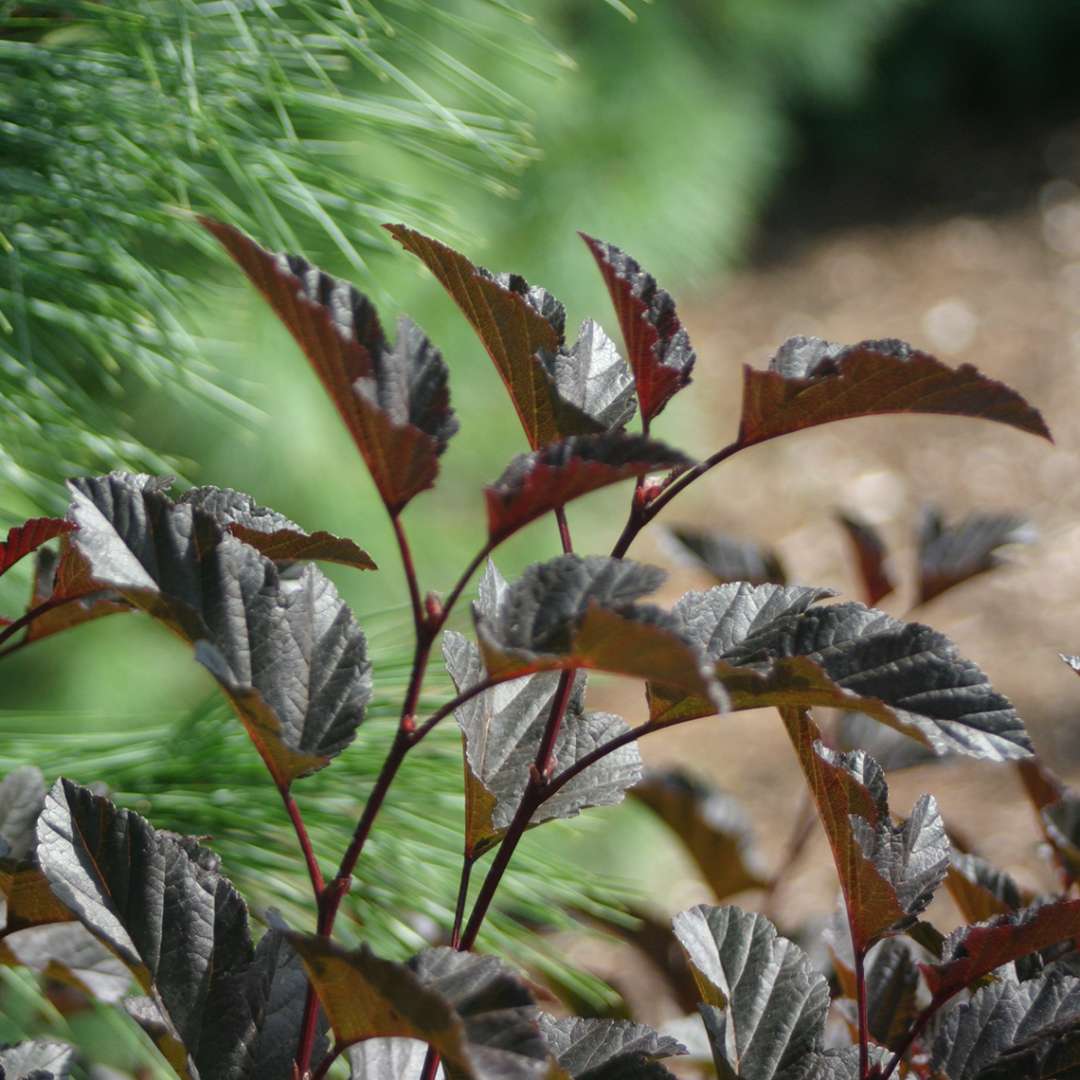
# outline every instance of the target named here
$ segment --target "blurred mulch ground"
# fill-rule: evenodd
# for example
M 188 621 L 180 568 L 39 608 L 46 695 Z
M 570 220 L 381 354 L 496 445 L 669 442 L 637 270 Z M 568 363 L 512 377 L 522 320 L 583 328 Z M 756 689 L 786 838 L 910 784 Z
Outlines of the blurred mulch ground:
M 684 317 L 698 352 L 697 396 L 715 448 L 727 443 L 737 428 L 742 363 L 764 366 L 780 341 L 794 334 L 813 334 L 844 343 L 899 336 L 953 364 L 967 362 L 1013 386 L 1044 412 L 1056 445 L 983 421 L 921 417 L 885 417 L 825 426 L 748 450 L 690 489 L 663 520 L 708 526 L 777 545 L 795 582 L 828 585 L 859 598 L 845 539 L 833 517 L 835 508 L 849 507 L 881 528 L 898 557 L 898 570 L 907 587 L 881 605 L 901 616 L 911 603 L 912 534 L 921 504 L 939 503 L 951 517 L 984 510 L 1019 511 L 1031 516 L 1041 535 L 1036 546 L 1014 549 L 1009 564 L 930 603 L 917 617 L 949 635 L 1013 701 L 1028 725 L 1040 751 L 1058 772 L 1080 781 L 1080 681 L 1058 658 L 1058 652 L 1080 652 L 1080 153 L 1058 154 L 1059 175 L 1031 192 L 1025 208 L 993 216 L 954 215 L 939 220 L 829 230 L 779 262 L 753 268 L 730 279 L 715 296 L 685 306 Z M 801 778 L 777 716 L 762 712 L 696 722 L 645 742 L 649 763 L 687 765 L 744 801 L 772 864 L 781 858 L 796 813 L 804 808 Z M 1037 850 L 1035 821 L 1011 767 L 961 761 L 898 772 L 890 779 L 894 812 L 904 813 L 923 790 L 935 793 L 950 825 L 977 840 L 978 850 L 1028 883 L 1050 886 Z M 778 899 L 781 922 L 790 926 L 830 911 L 836 892 L 834 873 L 818 828 L 810 852 Z M 657 905 L 670 912 L 710 897 L 690 876 L 655 883 Z M 631 554 L 646 561 L 671 564 L 655 532 L 643 535 Z M 683 569 L 673 574 L 665 601 L 709 582 Z M 930 912 L 945 930 L 959 921 L 945 902 Z M 628 715 L 640 708 L 637 694 L 626 701 Z M 758 900 L 750 893 L 738 901 L 752 907 Z

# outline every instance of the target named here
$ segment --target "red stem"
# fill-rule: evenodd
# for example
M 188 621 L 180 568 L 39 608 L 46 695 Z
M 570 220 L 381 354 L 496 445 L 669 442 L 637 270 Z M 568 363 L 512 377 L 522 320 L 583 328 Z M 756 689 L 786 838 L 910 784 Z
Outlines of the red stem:
M 420 1076 L 420 1080 L 435 1080 L 440 1062 L 440 1056 L 434 1047 L 429 1046 L 423 1067 Z
M 85 599 L 93 594 L 93 591 L 80 594 L 58 598 L 50 598 L 26 612 L 19 618 L 9 624 L 0 631 L 0 645 L 2 645 L 21 630 L 25 628 L 37 618 L 50 611 L 70 603 Z M 4 651 L 0 656 L 8 654 L 25 643 L 21 643 L 16 646 Z
M 887 1080 L 898 1067 L 904 1056 L 915 1041 L 921 1034 L 933 1016 L 951 995 L 940 999 L 934 998 L 918 1016 L 898 1046 L 892 1057 L 881 1074 L 881 1080 Z
M 335 1044 L 328 1052 L 315 1070 L 312 1076 L 312 1080 L 323 1080 L 333 1063 L 345 1048 Z
M 611 553 L 612 557 L 622 558 L 640 531 L 655 518 L 667 504 L 693 482 L 714 467 L 732 456 L 744 447 L 742 443 L 736 441 L 729 444 L 706 459 L 679 475 L 651 501 L 642 505 L 635 498 L 626 524 Z
M 868 1080 L 869 1072 L 869 1032 L 865 969 L 865 951 L 854 943 L 854 931 L 852 931 L 854 956 L 854 971 L 856 987 L 859 1039 L 859 1080 Z
M 311 841 L 298 806 L 289 790 L 282 790 L 281 794 L 285 807 L 294 827 L 308 870 L 316 902 L 318 903 L 324 888 L 323 876 L 314 853 Z
M 458 946 L 464 952 L 472 948 L 491 903 L 519 842 L 536 810 L 548 796 L 548 780 L 553 764 L 553 749 L 572 693 L 576 669 L 568 669 L 563 672 L 557 687 L 545 732 L 529 779 L 515 815 L 500 846 L 485 878 Z
M 451 935 L 450 946 L 456 950 L 460 945 L 462 925 L 464 918 L 471 872 L 475 862 L 475 856 L 464 854 L 453 925 Z
M 416 633 L 418 642 L 422 637 L 426 629 L 426 618 L 420 594 L 420 590 L 411 549 L 403 526 L 398 513 L 391 513 L 391 521 L 399 548 L 409 591 Z

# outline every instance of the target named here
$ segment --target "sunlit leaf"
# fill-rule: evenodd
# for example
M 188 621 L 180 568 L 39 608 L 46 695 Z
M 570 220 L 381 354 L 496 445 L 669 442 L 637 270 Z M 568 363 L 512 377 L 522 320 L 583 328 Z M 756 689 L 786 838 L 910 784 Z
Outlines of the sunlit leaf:
M 1033 902 L 1034 896 L 1028 890 L 1024 890 L 1008 875 L 977 855 L 954 853 L 945 883 L 950 894 L 968 923 L 980 922 L 1017 911 Z
M 448 1070 L 461 1080 L 555 1080 L 559 1077 L 534 1018 L 533 1000 L 525 986 L 494 959 L 440 948 L 425 951 L 407 965 L 379 959 L 366 945 L 350 953 L 322 938 L 291 935 L 290 939 L 303 960 L 329 1018 L 337 1045 L 346 1047 L 368 1039 L 400 1038 L 421 1040 L 437 1048 Z
M 926 626 L 901 621 L 853 602 L 813 608 L 815 602 L 829 595 L 826 589 L 732 584 L 686 594 L 672 610 L 682 634 L 696 642 L 714 664 L 717 677 L 729 694 L 733 708 L 832 706 L 859 710 L 919 740 L 937 753 L 953 751 L 994 761 L 1025 756 L 1031 751 L 1024 725 L 1007 699 L 995 691 L 979 667 L 959 656 L 950 640 Z M 661 723 L 713 713 L 708 704 L 652 684 L 649 689 L 653 720 Z
M 458 425 L 449 404 L 448 371 L 440 355 L 420 329 L 406 319 L 399 320 L 397 341 L 392 347 L 387 341 L 372 303 L 349 283 L 337 280 L 295 255 L 277 255 L 264 249 L 235 228 L 204 218 L 201 222 L 211 231 L 261 292 L 310 361 L 358 447 L 389 510 L 396 514 L 417 494 L 433 485 L 438 469 L 438 459 Z
M 0 576 L 21 559 L 52 539 L 75 528 L 70 522 L 55 518 L 36 518 L 9 529 L 5 542 L 0 540 Z
M 840 419 L 890 413 L 950 414 L 991 419 L 1049 439 L 1049 432 L 1040 414 L 1012 389 L 979 373 L 971 364 L 952 369 L 932 356 L 894 339 L 867 341 L 847 347 L 811 337 L 795 337 L 782 344 L 766 371 L 745 367 L 742 412 L 738 441 L 744 447 L 791 432 Z
M 738 539 L 713 531 L 699 530 L 684 526 L 667 529 L 676 556 L 709 573 L 718 583 L 745 582 L 752 584 L 786 584 L 787 575 L 781 559 L 775 551 L 751 541 Z
M 188 490 L 176 502 L 190 504 L 215 519 L 233 535 L 274 561 L 311 560 L 338 563 L 360 569 L 373 570 L 377 568 L 370 556 L 351 540 L 322 531 L 310 533 L 277 512 L 258 505 L 250 495 L 227 488 L 200 487 Z
M 540 1029 L 559 1066 L 574 1080 L 674 1080 L 673 1075 L 659 1063 L 658 1059 L 684 1055 L 687 1049 L 674 1039 L 659 1034 L 646 1026 L 618 1020 L 571 1017 L 558 1019 L 542 1013 L 539 1018 Z
M 60 1042 L 44 1040 L 22 1042 L 9 1047 L 0 1047 L 0 1077 L 8 1077 L 12 1080 L 67 1080 L 73 1075 L 72 1070 L 75 1064 L 75 1050 L 70 1046 Z
M 549 354 L 541 353 L 547 368 L 553 375 L 559 396 L 585 413 L 609 431 L 621 430 L 633 417 L 636 410 L 634 378 L 629 366 L 619 354 L 614 343 L 596 322 L 587 318 L 581 325 L 577 339 L 571 348 L 560 347 L 553 360 Z
M 1080 900 L 1059 900 L 1030 907 L 971 926 L 962 927 L 947 936 L 943 961 L 922 966 L 923 975 L 936 999 L 943 1000 L 1005 964 L 1058 943 L 1080 936 Z
M 769 883 L 769 877 L 754 844 L 747 818 L 736 800 L 726 793 L 708 786 L 682 770 L 671 770 L 664 772 L 649 772 L 644 780 L 632 789 L 631 794 L 658 815 L 683 843 L 718 901 L 748 889 L 765 888 Z
M 565 316 L 561 305 L 541 287 L 531 287 L 518 275 L 493 275 L 447 246 L 403 225 L 386 225 L 393 237 L 428 267 L 462 311 L 488 353 L 505 384 L 531 446 L 535 449 L 564 437 L 603 431 L 607 425 L 587 414 L 584 401 L 580 407 L 560 394 L 555 377 L 544 362 L 545 355 L 553 360 L 562 346 Z
M 209 1076 L 236 1075 L 221 1068 L 221 1055 L 227 1046 L 230 1058 L 243 1058 L 248 1040 L 254 1035 L 247 971 L 253 957 L 245 903 L 219 871 L 218 859 L 189 839 L 155 831 L 146 820 L 62 778 L 51 788 L 38 824 L 38 859 L 53 891 L 85 927 L 124 962 L 142 988 L 152 997 L 172 1031 L 188 1051 L 197 1072 Z
M 691 464 L 685 456 L 661 443 L 636 436 L 606 434 L 572 437 L 515 458 L 496 482 L 485 488 L 489 535 L 492 544 L 502 540 L 531 521 L 581 496 L 616 482 L 658 471 L 682 468 Z
M 775 927 L 764 916 L 731 907 L 710 907 L 702 905 L 676 915 L 674 928 L 690 963 L 702 997 L 701 1012 L 707 1028 L 719 1076 L 729 1080 L 778 1080 L 798 1076 L 810 1056 L 822 1049 L 824 1024 L 829 1007 L 829 990 L 825 978 L 813 968 L 805 954 L 789 940 L 778 936 Z
M 995 514 L 974 514 L 952 525 L 946 524 L 939 510 L 930 506 L 924 510 L 918 536 L 918 603 L 925 603 L 951 588 L 977 575 L 993 569 L 1002 563 L 998 550 L 1005 545 L 1032 543 L 1037 537 L 1028 519 L 1015 515 Z
M 1041 976 L 1021 983 L 1005 977 L 977 990 L 968 1001 L 957 1004 L 941 1018 L 933 1044 L 932 1063 L 950 1080 L 1039 1080 L 1043 1078 L 1072 1076 L 1080 1063 L 1080 980 L 1050 969 Z
M 23 966 L 54 981 L 72 986 L 101 1001 L 112 1004 L 119 1001 L 130 991 L 132 979 L 126 966 L 78 921 L 31 927 L 5 936 L 0 944 L 0 962 Z
M 346 1055 L 350 1065 L 350 1080 L 385 1080 L 392 1077 L 419 1077 L 428 1053 L 428 1045 L 415 1039 L 401 1038 L 372 1038 L 348 1048 Z M 445 1073 L 440 1064 L 434 1080 L 444 1080 Z
M 636 389 L 643 419 L 648 422 L 660 413 L 673 395 L 689 383 L 696 357 L 676 312 L 674 300 L 634 259 L 613 245 L 593 238 L 581 233 L 582 237 L 596 260 L 614 305 L 626 345 L 629 362 L 634 374 Z
M 820 742 L 819 733 L 809 717 L 794 710 L 785 710 L 785 720 L 831 847 L 847 909 L 854 947 L 863 954 L 879 938 L 905 929 L 927 905 L 949 869 L 950 847 L 943 820 L 931 795 L 919 798 L 908 820 L 898 827 L 891 822 L 885 778 L 878 764 L 861 751 L 847 754 L 833 751 Z
M 118 591 L 126 600 L 157 618 L 196 649 L 196 657 L 221 684 L 280 787 L 324 766 L 352 740 L 372 689 L 364 636 L 328 578 L 309 563 L 295 579 L 284 580 L 274 563 L 234 537 L 222 534 L 217 520 L 188 503 L 171 501 L 158 482 L 115 473 L 109 477 L 72 481 L 72 516 L 80 526 L 76 545 L 95 581 Z
M 630 561 L 594 556 L 567 555 L 531 566 L 505 593 L 493 618 L 473 608 L 482 657 L 489 674 L 509 677 L 562 668 L 591 668 L 656 681 L 711 702 L 708 712 L 721 711 L 725 702 L 699 649 L 687 639 L 674 618 L 657 608 L 635 602 L 656 589 L 664 578 L 663 571 Z
M 872 607 L 895 589 L 888 550 L 878 531 L 870 524 L 849 513 L 837 513 L 837 519 L 846 531 L 854 552 L 866 603 Z

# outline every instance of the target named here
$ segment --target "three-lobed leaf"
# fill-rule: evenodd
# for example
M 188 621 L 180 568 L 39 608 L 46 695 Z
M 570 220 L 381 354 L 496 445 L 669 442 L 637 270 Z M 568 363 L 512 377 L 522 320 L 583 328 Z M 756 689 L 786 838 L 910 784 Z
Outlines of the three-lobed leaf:
M 69 482 L 73 498 L 71 514 L 79 526 L 75 546 L 94 580 L 155 617 L 195 648 L 196 657 L 221 684 L 278 785 L 285 788 L 294 780 L 324 766 L 352 740 L 372 689 L 364 635 L 329 579 L 310 563 L 295 577 L 285 578 L 272 561 L 223 530 L 229 524 L 191 502 L 174 502 L 166 495 L 167 483 L 117 473 L 107 477 Z
M 709 712 L 722 710 L 726 702 L 698 647 L 685 635 L 672 617 L 655 606 L 636 603 L 642 597 L 656 590 L 665 575 L 659 569 L 624 560 L 595 556 L 566 555 L 529 567 L 521 578 L 507 589 L 493 616 L 474 606 L 474 618 L 483 661 L 489 675 L 509 678 L 544 670 L 590 668 L 657 682 L 709 703 Z
M 356 444 L 390 513 L 398 514 L 415 495 L 432 486 L 438 471 L 438 459 L 458 425 L 449 404 L 447 367 L 438 352 L 418 327 L 405 318 L 399 321 L 396 344 L 389 345 L 371 301 L 348 283 L 335 279 L 297 255 L 275 255 L 232 227 L 203 217 L 202 223 L 221 243 L 261 293 L 308 358 Z
M 909 818 L 900 827 L 891 823 L 884 772 L 865 752 L 841 753 L 822 745 L 817 728 L 806 714 L 797 710 L 784 710 L 785 721 L 832 850 L 848 915 L 855 953 L 864 955 L 873 943 L 910 925 L 929 902 L 948 870 L 951 850 L 943 820 L 931 795 L 919 798 Z
M 990 419 L 1048 439 L 1050 434 L 1040 414 L 1009 386 L 984 376 L 968 363 L 952 369 L 932 356 L 895 339 L 866 341 L 847 347 L 812 337 L 795 337 L 782 344 L 765 371 L 745 366 L 742 406 L 738 444 L 743 447 L 835 420 L 891 413 L 947 414 Z
M 582 238 L 595 258 L 613 302 L 626 345 L 642 416 L 646 424 L 661 412 L 673 395 L 689 384 L 696 357 L 686 332 L 677 315 L 673 299 L 637 261 L 615 246 L 581 233 Z
M 976 665 L 959 656 L 949 639 L 922 624 L 903 622 L 854 602 L 814 607 L 829 591 L 795 586 L 730 584 L 684 595 L 672 611 L 681 635 L 697 643 L 713 664 L 716 676 L 730 697 L 733 709 L 826 706 L 859 710 L 925 744 L 939 754 L 953 751 L 993 761 L 1029 755 L 1030 743 L 1021 718 Z M 652 719 L 659 724 L 708 715 L 715 710 L 708 703 L 659 685 L 649 685 Z
M 492 545 L 499 542 L 533 520 L 581 496 L 625 479 L 644 476 L 651 472 L 686 468 L 691 462 L 682 454 L 661 443 L 641 437 L 615 433 L 574 436 L 517 457 L 509 464 L 499 479 L 485 488 L 489 538 Z
M 531 287 L 518 275 L 493 275 L 447 246 L 401 224 L 385 226 L 394 238 L 427 266 L 461 310 L 479 338 L 505 384 L 531 446 L 535 449 L 564 437 L 604 431 L 609 425 L 589 414 L 586 397 L 575 388 L 560 394 L 557 377 L 549 369 L 544 357 L 548 357 L 554 367 L 562 346 L 565 315 L 561 305 L 541 287 Z M 594 361 L 591 347 L 583 346 L 580 355 L 583 365 Z M 576 380 L 564 373 L 561 382 L 574 386 Z M 563 352 L 563 366 L 576 358 Z

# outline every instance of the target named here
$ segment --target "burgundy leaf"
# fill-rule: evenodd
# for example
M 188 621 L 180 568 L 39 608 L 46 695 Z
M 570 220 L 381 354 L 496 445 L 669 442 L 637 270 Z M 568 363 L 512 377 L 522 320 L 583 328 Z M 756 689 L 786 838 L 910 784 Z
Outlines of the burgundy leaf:
M 673 299 L 634 259 L 616 247 L 581 233 L 582 237 L 597 261 L 615 308 L 626 345 L 629 362 L 633 370 L 642 416 L 646 423 L 659 414 L 673 395 L 689 383 L 696 358 L 688 337 L 677 316 Z
M 941 963 L 922 965 L 922 971 L 936 1000 L 943 1001 L 1003 965 L 1050 946 L 1080 936 L 1080 900 L 1062 900 L 1031 907 L 978 924 L 959 928 L 946 939 L 945 958 Z
M 493 275 L 447 246 L 401 224 L 385 226 L 395 239 L 424 263 L 458 305 L 488 353 L 505 384 L 531 445 L 535 449 L 566 436 L 600 432 L 607 426 L 559 394 L 554 377 L 543 360 L 558 356 L 563 342 L 564 313 L 561 305 L 541 287 L 531 287 L 518 275 Z
M 938 509 L 928 507 L 924 512 L 918 536 L 918 571 L 919 579 L 918 602 L 925 603 L 949 589 L 977 575 L 993 569 L 1002 562 L 997 550 L 1005 545 L 1032 543 L 1036 537 L 1035 530 L 1025 518 L 1016 515 L 996 514 L 975 514 L 947 527 Z
M 64 533 L 71 531 L 75 527 L 71 522 L 55 518 L 35 518 L 12 528 L 8 532 L 6 541 L 0 543 L 0 575 L 2 575 L 18 561 L 45 543 Z
M 965 919 L 972 923 L 979 922 L 1017 911 L 1033 902 L 1034 896 L 1027 890 L 1022 890 L 1010 876 L 978 856 L 954 853 L 945 883 L 949 892 Z
M 485 489 L 490 541 L 495 544 L 542 515 L 578 497 L 613 483 L 652 472 L 686 467 L 691 463 L 683 454 L 660 443 L 638 436 L 610 434 L 574 436 L 514 459 L 496 482 Z
M 390 512 L 397 514 L 415 495 L 433 485 L 438 469 L 437 459 L 458 427 L 449 403 L 446 365 L 420 329 L 406 319 L 399 320 L 397 344 L 389 346 L 370 300 L 348 283 L 337 280 L 295 255 L 277 255 L 264 249 L 235 228 L 203 217 L 200 221 L 213 233 L 260 291 L 307 356 L 358 447 Z
M 895 589 L 895 582 L 891 571 L 887 548 L 878 531 L 870 524 L 848 513 L 837 513 L 837 519 L 846 531 L 854 551 L 867 604 L 872 607 Z
M 97 587 L 90 578 L 81 557 L 70 541 L 70 533 L 61 537 L 61 549 L 59 555 L 50 549 L 40 549 L 36 556 L 30 608 L 36 608 L 50 601 L 65 601 L 42 612 L 27 626 L 27 640 L 36 641 L 105 616 L 135 610 L 116 591 Z
M 708 572 L 718 584 L 737 582 L 747 582 L 753 585 L 772 584 L 786 584 L 787 576 L 782 560 L 774 550 L 750 541 L 728 536 L 714 531 L 699 530 L 684 526 L 667 529 L 677 556 Z
M 932 356 L 894 339 L 867 341 L 846 347 L 810 337 L 794 337 L 783 344 L 766 371 L 745 367 L 742 413 L 738 441 L 740 446 L 749 446 L 791 432 L 840 419 L 891 413 L 950 414 L 991 419 L 1049 439 L 1050 434 L 1039 412 L 1008 386 L 982 375 L 971 364 L 952 369 Z

